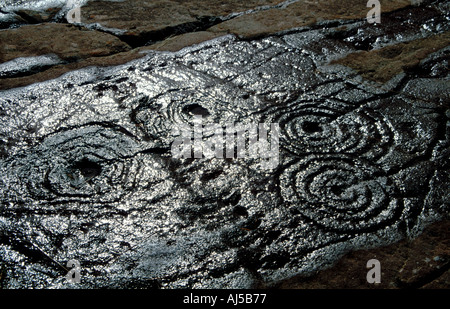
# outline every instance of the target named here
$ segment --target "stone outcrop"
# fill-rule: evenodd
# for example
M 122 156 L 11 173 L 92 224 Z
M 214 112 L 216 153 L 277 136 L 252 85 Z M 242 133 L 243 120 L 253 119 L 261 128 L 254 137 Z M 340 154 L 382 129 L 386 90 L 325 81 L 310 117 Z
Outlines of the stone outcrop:
M 62 59 L 68 61 L 75 61 L 92 57 L 98 57 L 105 56 L 129 50 L 131 49 L 127 44 L 110 34 L 80 28 L 73 25 L 50 23 L 35 25 L 27 25 L 16 29 L 0 31 L 0 39 L 2 43 L 0 50 L 0 61 L 5 62 L 20 57 L 24 57 L 41 55 L 53 53 L 57 55 Z
M 393 1 L 383 6 L 382 24 L 369 24 L 365 18 L 367 7 L 351 5 L 350 1 L 246 1 L 213 2 L 155 1 L 127 1 L 117 2 L 89 1 L 82 9 L 82 24 L 67 25 L 59 13 L 16 12 L 24 24 L 1 30 L 0 109 L 0 285 L 5 288 L 247 288 L 252 287 L 305 288 L 313 287 L 374 288 L 447 287 L 449 262 L 448 241 L 448 159 L 449 155 L 448 2 L 430 0 L 413 7 L 406 1 Z M 194 126 L 200 115 L 205 124 L 279 124 L 279 131 L 270 129 L 269 136 L 279 133 L 278 160 L 268 168 L 265 156 L 181 158 L 174 156 L 172 148 L 177 128 Z M 374 257 L 382 263 L 382 285 L 367 285 L 365 263 Z M 76 259 L 81 265 L 81 284 L 75 286 L 65 278 L 70 268 L 66 262 Z M 205 128 L 204 141 L 212 141 L 213 135 Z

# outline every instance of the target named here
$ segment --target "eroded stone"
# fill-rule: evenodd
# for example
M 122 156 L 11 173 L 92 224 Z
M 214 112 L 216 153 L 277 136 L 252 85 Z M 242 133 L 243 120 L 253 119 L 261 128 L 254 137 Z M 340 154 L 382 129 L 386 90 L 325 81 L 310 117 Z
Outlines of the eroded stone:
M 448 91 L 447 48 L 420 54 L 419 70 L 398 75 L 392 84 L 381 85 L 366 81 L 355 71 L 328 62 L 366 48 L 382 48 L 390 43 L 410 42 L 414 48 L 418 38 L 411 34 L 396 40 L 393 26 L 372 28 L 359 20 L 317 24 L 314 29 L 299 29 L 255 40 L 241 40 L 235 36 L 225 36 L 174 52 L 147 51 L 147 56 L 136 60 L 138 49 L 97 58 L 85 51 L 81 65 L 102 61 L 106 64 L 116 64 L 126 58 L 133 61 L 113 67 L 94 66 L 67 73 L 57 79 L 1 92 L 0 101 L 0 199 L 0 237 L 1 285 L 8 288 L 72 287 L 65 277 L 67 260 L 78 259 L 82 268 L 82 287 L 145 288 L 242 288 L 269 286 L 296 275 L 314 273 L 332 265 L 349 251 L 388 245 L 405 238 L 415 238 L 431 223 L 448 217 L 448 164 L 449 144 L 447 95 Z M 264 169 L 264 158 L 221 158 L 177 159 L 172 156 L 173 128 L 180 125 L 192 125 L 198 113 L 206 123 L 278 123 L 280 128 L 279 163 L 274 169 Z M 443 258 L 448 250 L 441 248 L 424 258 L 431 267 L 421 269 L 405 264 L 405 273 L 396 277 L 407 286 L 414 286 L 436 266 L 449 267 Z M 424 39 L 431 39 L 435 33 L 445 36 L 445 28 L 439 28 L 444 11 L 429 10 L 439 21 L 433 31 L 415 34 Z M 362 33 L 379 33 L 387 42 L 365 42 Z M 178 49 L 177 39 L 193 38 L 184 34 L 169 41 L 169 48 Z M 76 63 L 44 71 L 76 69 Z M 416 19 L 421 26 L 431 24 L 429 17 Z M 422 50 L 403 46 L 414 57 Z M 59 56 L 67 61 L 73 50 Z M 389 17 L 402 16 L 402 12 L 394 13 Z M 91 33 L 75 26 L 78 32 Z M 340 12 L 350 18 L 352 12 Z M 211 32 L 200 32 L 207 38 Z
M 405 240 L 393 245 L 376 249 L 364 250 L 349 253 L 331 268 L 320 273 L 309 276 L 296 277 L 281 283 L 277 288 L 324 289 L 402 289 L 406 288 L 441 289 L 450 288 L 449 263 L 450 254 L 448 234 L 449 222 L 445 221 L 428 227 L 423 234 L 415 239 Z M 369 269 L 365 266 L 370 259 L 377 259 L 381 265 L 381 282 L 377 284 L 371 284 L 367 282 L 366 276 Z
M 2 43 L 0 50 L 0 62 L 5 62 L 18 57 L 35 56 L 43 55 L 52 53 L 58 55 L 61 59 L 69 61 L 79 60 L 91 57 L 105 56 L 129 50 L 129 46 L 114 36 L 109 34 L 77 27 L 77 26 L 65 24 L 47 23 L 48 24 L 28 25 L 15 29 L 11 29 L 0 31 L 0 39 Z
M 343 58 L 332 62 L 332 63 L 341 64 L 351 67 L 364 77 L 370 80 L 385 83 L 397 75 L 403 72 L 412 70 L 418 66 L 421 60 L 430 54 L 436 52 L 449 45 L 450 41 L 450 32 L 443 33 L 427 38 L 398 44 L 371 51 L 362 51 L 350 54 Z
M 242 37 L 248 38 L 261 36 L 293 28 L 311 25 L 325 20 L 348 19 L 361 19 L 365 18 L 368 12 L 365 1 L 357 4 L 350 0 L 335 1 L 331 2 L 327 1 L 307 1 L 301 0 L 291 4 L 284 8 L 271 9 L 267 11 L 259 12 L 238 17 L 232 20 L 226 21 L 210 28 L 209 31 L 215 31 L 232 33 Z M 381 10 L 384 13 L 396 10 L 410 5 L 410 1 L 404 0 L 384 2 Z

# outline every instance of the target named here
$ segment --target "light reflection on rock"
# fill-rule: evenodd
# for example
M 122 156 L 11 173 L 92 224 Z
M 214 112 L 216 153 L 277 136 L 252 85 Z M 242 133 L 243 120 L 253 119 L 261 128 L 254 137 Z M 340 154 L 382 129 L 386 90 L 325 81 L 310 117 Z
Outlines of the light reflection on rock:
M 330 44 L 334 40 L 317 42 L 303 30 L 260 40 L 242 41 L 232 36 L 225 36 L 176 53 L 151 52 L 144 58 L 111 68 L 90 68 L 69 73 L 59 79 L 1 92 L 1 122 L 0 244 L 1 262 L 7 267 L 6 287 L 68 287 L 62 266 L 70 259 L 79 259 L 82 269 L 82 287 L 148 287 L 152 288 L 251 287 L 258 283 L 270 284 L 294 275 L 318 270 L 332 263 L 348 250 L 391 243 L 405 237 L 414 237 L 424 226 L 446 215 L 448 211 L 441 198 L 449 191 L 445 180 L 449 142 L 447 123 L 448 106 L 443 104 L 447 75 L 435 68 L 443 57 L 438 53 L 430 55 L 421 63 L 420 76 L 404 73 L 393 91 L 385 91 L 373 82 L 355 82 L 356 72 L 324 64 L 321 55 L 314 52 L 318 44 Z M 280 165 L 272 171 L 258 169 L 259 159 L 174 159 L 170 152 L 172 125 L 190 122 L 195 110 L 214 122 L 279 122 L 281 130 Z M 309 50 L 297 45 L 306 37 L 312 43 Z M 336 47 L 333 55 L 348 52 Z M 432 82 L 426 76 L 437 71 Z

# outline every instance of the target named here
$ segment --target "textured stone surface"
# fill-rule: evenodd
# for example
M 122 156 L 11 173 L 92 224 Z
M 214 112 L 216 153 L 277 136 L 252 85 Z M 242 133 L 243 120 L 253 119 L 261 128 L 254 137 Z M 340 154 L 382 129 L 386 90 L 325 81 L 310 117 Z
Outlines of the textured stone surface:
M 233 2 L 219 2 L 211 5 L 196 1 L 187 3 L 164 1 L 148 3 L 127 0 L 123 2 L 90 1 L 82 6 L 83 27 L 71 27 L 53 24 L 28 26 L 19 31 L 7 29 L 0 33 L 5 42 L 13 41 L 13 44 L 5 44 L 0 62 L 19 57 L 26 57 L 51 53 L 62 54 L 70 63 L 54 67 L 42 65 L 42 72 L 35 70 L 11 77 L 4 75 L 0 84 L 0 90 L 23 86 L 35 81 L 41 81 L 55 78 L 66 72 L 91 65 L 101 66 L 122 64 L 128 61 L 142 57 L 140 51 L 149 49 L 173 51 L 231 32 L 239 36 L 258 36 L 305 25 L 313 26 L 317 22 L 324 22 L 328 19 L 341 18 L 362 19 L 366 9 L 362 6 L 354 6 L 347 3 L 319 3 L 300 1 L 252 1 L 238 4 Z M 339 44 L 350 44 L 358 50 L 367 50 L 394 43 L 408 42 L 413 38 L 419 39 L 440 31 L 448 11 L 448 5 L 439 2 L 428 6 L 410 7 L 391 13 L 391 11 L 405 6 L 407 1 L 394 1 L 383 5 L 383 23 L 373 26 L 367 23 L 348 23 L 328 35 L 335 36 Z M 9 7 L 8 12 L 21 20 L 18 24 L 35 23 L 51 20 L 58 22 L 64 21 L 67 8 L 62 1 L 50 1 L 41 11 L 31 10 L 32 6 L 21 5 L 15 10 Z M 403 62 L 389 59 L 384 64 L 394 73 L 384 76 L 378 76 L 383 82 L 402 70 Z M 354 68 L 370 65 L 370 61 L 358 62 L 363 54 L 353 54 L 340 61 Z M 39 35 L 41 29 L 46 33 L 39 44 L 33 39 Z M 361 72 L 367 79 L 374 74 L 368 66 L 369 74 Z M 105 31 L 118 37 L 111 38 L 99 31 Z M 410 18 L 413 13 L 415 22 L 403 22 Z M 99 29 L 91 32 L 84 39 L 87 29 Z M 124 54 L 123 50 L 129 49 L 128 44 L 132 46 L 133 50 Z M 265 25 L 253 22 L 260 17 Z M 185 17 L 176 18 L 176 12 L 181 12 Z M 375 72 L 385 72 L 386 70 L 375 68 Z M 102 55 L 116 54 L 112 57 L 101 57 Z M 190 18 L 191 22 L 184 22 L 184 18 Z M 307 32 L 310 34 L 321 35 L 316 32 Z M 173 11 L 172 17 L 165 16 Z M 104 41 L 112 38 L 112 43 Z M 318 43 L 318 48 L 326 47 Z M 153 6 L 152 11 L 146 6 Z M 378 63 L 373 61 L 372 67 Z M 8 19 L 0 18 L 3 22 Z M 208 29 L 213 24 L 217 25 Z
M 25 86 L 38 82 L 54 79 L 68 72 L 79 69 L 91 66 L 98 66 L 103 67 L 123 64 L 125 63 L 145 56 L 145 51 L 152 47 L 144 48 L 138 48 L 128 51 L 100 57 L 91 57 L 73 62 L 59 64 L 55 63 L 55 65 L 47 67 L 41 67 L 45 70 L 23 72 L 22 76 L 18 75 L 12 76 L 6 73 L 2 74 L 4 76 L 0 81 L 0 89 L 8 89 Z
M 128 45 L 112 35 L 92 30 L 84 29 L 80 29 L 73 25 L 69 25 L 49 23 L 50 24 L 28 25 L 16 29 L 0 31 L 0 39 L 2 43 L 0 50 L 0 61 L 3 62 L 11 60 L 18 57 L 35 56 L 53 53 L 57 55 L 64 60 L 78 60 L 90 57 L 105 56 L 131 49 Z
M 165 51 L 177 51 L 185 47 L 201 43 L 212 39 L 218 37 L 225 35 L 225 33 L 214 33 L 206 31 L 199 31 L 197 32 L 193 32 L 174 36 L 157 43 L 151 45 L 147 48 L 154 50 Z
M 287 280 L 279 284 L 276 288 L 293 289 L 366 289 L 372 288 L 387 289 L 419 288 L 430 289 L 450 289 L 450 244 L 449 233 L 450 224 L 448 220 L 428 227 L 422 235 L 415 239 L 405 240 L 393 245 L 377 249 L 356 251 L 346 255 L 331 268 L 308 277 L 298 277 Z M 366 279 L 368 269 L 366 265 L 370 259 L 376 259 L 380 261 L 381 267 L 381 282 L 377 284 L 369 284 Z
M 119 29 L 122 33 L 122 37 L 133 45 L 138 44 L 143 44 L 138 42 L 152 41 L 159 37 L 163 37 L 169 32 L 181 33 L 203 30 L 209 25 L 219 22 L 224 18 L 233 13 L 236 14 L 266 6 L 276 5 L 283 1 L 277 0 L 226 1 L 217 0 L 209 1 L 173 1 L 169 0 L 147 1 L 138 1 L 111 2 L 97 1 L 89 2 L 82 7 L 82 22 L 89 24 L 99 24 L 101 27 L 111 29 Z
M 325 20 L 346 19 L 360 19 L 366 17 L 368 10 L 366 6 L 367 2 L 361 1 L 357 3 L 352 0 L 328 1 L 324 0 L 318 1 L 313 1 L 299 0 L 282 9 L 272 9 L 268 11 L 258 12 L 242 16 L 232 20 L 221 23 L 209 29 L 211 31 L 227 32 L 248 38 L 260 36 L 293 28 L 311 25 Z M 410 1 L 404 0 L 384 2 L 382 8 L 382 12 L 385 13 L 411 5 Z
M 243 40 L 235 36 L 221 37 L 174 53 L 148 50 L 178 50 L 181 46 L 211 38 L 211 31 L 180 34 L 172 29 L 155 44 L 99 57 L 96 51 L 70 49 L 42 62 L 56 65 L 30 76 L 16 76 L 39 69 L 36 58 L 27 65 L 20 62 L 20 74 L 9 65 L 0 66 L 2 81 L 30 83 L 68 72 L 60 78 L 0 92 L 0 258 L 2 287 L 75 287 L 66 281 L 67 261 L 75 258 L 81 262 L 82 287 L 156 288 L 245 287 L 322 287 L 327 280 L 334 286 L 353 287 L 343 276 L 343 266 L 360 287 L 365 287 L 366 258 L 379 258 L 383 265 L 383 287 L 446 286 L 448 262 L 448 225 L 443 224 L 411 243 L 433 222 L 448 218 L 449 144 L 448 49 L 440 38 L 448 33 L 448 13 L 443 0 L 384 14 L 382 25 L 370 25 L 353 11 L 331 16 L 333 10 L 320 7 L 331 20 L 253 40 Z M 193 124 L 193 116 L 200 114 L 206 123 L 278 123 L 280 127 L 280 163 L 273 169 L 265 169 L 265 158 L 229 159 L 175 159 L 171 153 L 173 126 Z M 367 74 L 373 67 L 371 57 L 365 57 L 365 66 L 358 67 L 348 60 L 362 50 L 375 57 L 400 47 L 402 51 L 389 59 L 397 69 L 372 82 Z M 271 13 L 271 7 L 236 15 L 235 20 L 254 14 Z M 79 33 L 92 34 L 86 28 L 54 24 Z M 64 64 L 57 63 L 78 52 L 80 61 Z M 76 71 L 70 70 L 100 63 L 117 67 L 91 67 Z M 337 267 L 308 279 L 301 279 L 333 266 Z M 434 42 L 432 52 L 423 42 Z M 49 46 L 42 46 L 42 53 L 48 54 Z M 295 276 L 297 281 L 279 283 Z M 196 25 L 209 25 L 210 18 Z M 396 247 L 379 248 L 395 243 Z
M 342 59 L 337 60 L 332 63 L 347 65 L 358 71 L 364 78 L 383 83 L 388 81 L 395 76 L 409 69 L 413 69 L 419 65 L 420 61 L 424 59 L 430 54 L 438 51 L 450 45 L 450 32 L 427 38 L 401 43 L 370 51 L 363 51 L 351 54 Z
M 31 5 L 28 9 L 26 5 L 24 6 L 20 6 L 20 1 L 9 1 L 8 3 L 4 4 L 5 1 L 0 1 L 0 29 L 5 29 L 13 27 L 17 27 L 28 24 L 37 24 L 46 22 L 50 22 L 55 21 L 57 17 L 62 8 L 62 4 L 57 7 L 52 7 L 52 5 L 46 6 L 38 10 L 33 8 L 33 1 L 28 1 L 28 4 Z M 19 5 L 17 6 L 9 7 L 9 5 Z M 25 4 L 27 3 L 25 0 Z

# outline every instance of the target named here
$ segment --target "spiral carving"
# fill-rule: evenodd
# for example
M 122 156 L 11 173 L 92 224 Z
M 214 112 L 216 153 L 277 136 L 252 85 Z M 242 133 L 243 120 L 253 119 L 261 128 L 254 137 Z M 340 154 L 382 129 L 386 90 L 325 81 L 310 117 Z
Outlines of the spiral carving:
M 386 226 L 394 219 L 398 217 L 402 206 L 391 196 L 393 192 L 389 185 L 389 181 L 378 168 L 370 164 L 366 161 L 343 155 L 326 155 L 316 156 L 312 155 L 299 160 L 288 167 L 280 177 L 281 192 L 285 201 L 297 212 L 301 213 L 307 219 L 322 228 L 342 233 L 365 231 Z
M 39 147 L 24 160 L 25 164 L 17 168 L 17 173 L 26 185 L 30 193 L 38 200 L 48 200 L 63 199 L 67 201 L 74 200 L 88 203 L 94 200 L 101 203 L 119 201 L 126 196 L 143 188 L 152 188 L 163 181 L 165 173 L 155 176 L 146 173 L 157 164 L 140 152 L 139 148 L 133 138 L 116 129 L 97 125 L 79 128 L 66 130 L 47 137 Z
M 156 139 L 163 139 L 174 127 L 187 126 L 192 127 L 200 117 L 202 125 L 213 124 L 217 124 L 224 126 L 238 122 L 245 122 L 245 117 L 249 109 L 252 108 L 253 101 L 247 97 L 248 104 L 242 104 L 242 96 L 246 96 L 237 90 L 233 91 L 227 90 L 227 92 L 219 85 L 214 87 L 202 90 L 194 89 L 185 89 L 175 92 L 168 92 L 155 98 L 149 99 L 145 99 L 132 113 L 131 118 L 141 129 L 145 136 Z M 204 127 L 204 135 L 210 135 L 214 132 L 207 132 Z
M 281 131 L 280 142 L 281 146 L 292 154 L 297 155 L 302 155 L 314 153 L 342 153 L 362 156 L 367 159 L 376 160 L 385 155 L 388 151 L 393 142 L 394 133 L 391 124 L 378 112 L 366 107 L 356 108 L 352 105 L 336 101 L 325 100 L 318 102 L 306 102 L 293 105 L 283 108 L 275 108 L 269 111 L 265 117 L 266 121 L 279 123 Z

